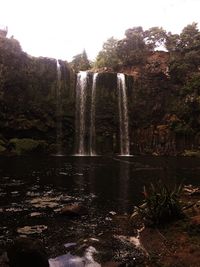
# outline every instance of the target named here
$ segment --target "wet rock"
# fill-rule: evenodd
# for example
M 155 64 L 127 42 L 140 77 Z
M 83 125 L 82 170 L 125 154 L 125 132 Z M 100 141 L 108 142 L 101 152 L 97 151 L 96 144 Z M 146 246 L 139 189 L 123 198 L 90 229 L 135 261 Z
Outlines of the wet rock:
M 200 230 L 200 215 L 196 215 L 198 216 L 193 216 L 191 219 L 191 220 L 190 224 L 196 227 L 199 227 L 199 232 Z
M 115 216 L 117 213 L 113 211 L 110 211 L 109 214 L 113 216 Z
M 15 207 L 11 208 L 8 208 L 4 210 L 7 212 L 19 212 L 23 211 L 23 209 Z
M 66 248 L 70 248 L 77 245 L 77 243 L 67 243 L 63 245 L 65 246 L 64 247 Z
M 195 187 L 191 185 L 185 185 L 184 187 L 184 191 L 186 195 L 195 196 L 200 196 L 200 188 L 199 187 Z
M 120 263 L 112 261 L 110 261 L 105 263 L 101 266 L 104 267 L 119 267 L 122 265 Z
M 18 191 L 15 191 L 11 192 L 12 196 L 18 196 L 20 193 Z
M 37 240 L 33 240 L 29 238 L 17 238 L 12 245 L 8 248 L 7 253 L 10 265 L 10 267 L 49 267 L 48 259 L 45 251 L 43 246 L 41 242 Z
M 68 205 L 62 208 L 60 212 L 61 215 L 70 216 L 68 217 L 79 216 L 85 215 L 89 212 L 88 211 L 86 207 L 79 204 L 70 204 L 72 205 Z
M 116 238 L 115 245 L 117 247 L 117 251 L 115 251 L 113 259 L 114 261 L 122 263 L 118 266 L 144 266 L 144 263 L 147 256 L 147 252 L 146 251 L 143 247 L 140 242 L 139 237 L 128 236 L 124 236 L 120 235 L 118 236 L 114 236 L 115 240 Z
M 25 194 L 29 197 L 39 197 L 40 195 L 40 193 L 38 192 L 29 191 Z
M 17 231 L 19 234 L 29 235 L 34 234 L 39 234 L 46 230 L 47 228 L 47 226 L 45 225 L 35 225 L 33 226 L 25 226 L 21 228 L 18 228 Z
M 32 212 L 30 215 L 30 217 L 38 217 L 43 213 L 37 212 Z
M 34 198 L 30 201 L 33 207 L 38 208 L 54 208 L 58 206 L 59 205 L 58 202 L 60 199 L 59 197 L 53 197 L 45 196 L 43 197 L 38 197 Z

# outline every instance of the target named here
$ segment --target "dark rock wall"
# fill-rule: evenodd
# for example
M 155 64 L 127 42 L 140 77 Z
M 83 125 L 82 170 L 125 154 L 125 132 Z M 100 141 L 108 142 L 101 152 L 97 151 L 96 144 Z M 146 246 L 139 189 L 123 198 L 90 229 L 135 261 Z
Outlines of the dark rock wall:
M 21 139 L 31 139 L 45 142 L 46 153 L 56 153 L 56 129 L 58 120 L 60 120 L 62 127 L 62 144 L 64 152 L 68 154 L 74 153 L 75 147 L 75 138 L 76 76 L 66 62 L 60 60 L 61 72 L 61 95 L 59 104 L 60 110 L 58 115 L 57 88 L 57 67 L 55 59 L 45 58 L 37 58 L 29 56 L 22 51 L 19 44 L 15 39 L 11 39 L 0 37 L 0 152 L 13 152 L 13 147 L 10 141 L 14 138 Z M 129 124 L 131 154 L 142 154 L 175 155 L 187 149 L 197 149 L 200 144 L 200 135 L 197 129 L 187 132 L 175 130 L 174 125 L 180 124 L 180 119 L 171 112 L 170 106 L 172 102 L 176 104 L 177 94 L 177 89 L 166 72 L 163 61 L 161 70 L 149 71 L 150 66 L 143 72 L 140 71 L 139 75 L 126 75 L 127 94 L 128 98 Z M 96 150 L 98 154 L 106 154 L 119 153 L 119 125 L 117 79 L 117 74 L 110 72 L 100 72 L 97 79 L 96 98 L 96 119 L 95 123 L 96 131 Z M 88 147 L 90 121 L 91 105 L 92 71 L 88 76 L 86 112 L 86 142 Z M 153 64 L 155 67 L 156 60 L 152 54 Z

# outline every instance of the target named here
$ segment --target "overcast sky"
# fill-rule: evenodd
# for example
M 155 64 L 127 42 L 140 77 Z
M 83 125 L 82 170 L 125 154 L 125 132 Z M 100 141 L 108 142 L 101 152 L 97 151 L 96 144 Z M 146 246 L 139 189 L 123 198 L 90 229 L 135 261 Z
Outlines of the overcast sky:
M 161 26 L 165 29 L 174 33 L 178 33 L 188 24 L 194 22 L 198 22 L 200 27 L 200 0 L 105 0 L 0 0 L 0 26 L 8 26 L 9 36 L 14 35 L 15 38 L 19 40 L 24 51 L 33 56 L 45 56 L 63 59 L 70 61 L 74 55 L 80 53 L 85 49 L 90 59 L 95 59 L 98 52 L 102 48 L 102 44 L 110 37 L 123 38 L 126 29 L 136 26 L 141 26 L 145 29 L 154 26 Z

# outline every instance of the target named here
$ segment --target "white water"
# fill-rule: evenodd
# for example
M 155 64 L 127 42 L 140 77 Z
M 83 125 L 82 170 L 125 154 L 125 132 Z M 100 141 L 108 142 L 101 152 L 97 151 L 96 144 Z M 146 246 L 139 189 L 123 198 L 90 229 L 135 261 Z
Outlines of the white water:
M 130 154 L 129 130 L 128 111 L 126 85 L 125 79 L 125 75 L 121 73 L 118 73 L 117 75 L 118 95 L 119 114 L 120 134 L 120 155 L 125 156 L 129 156 Z
M 76 155 L 82 156 L 86 155 L 86 146 L 85 142 L 86 130 L 86 119 L 85 115 L 86 111 L 86 93 L 87 81 L 87 77 L 88 73 L 84 71 L 80 71 L 77 75 L 76 94 Z
M 92 90 L 91 101 L 91 112 L 90 125 L 90 129 L 89 146 L 89 155 L 91 156 L 95 156 L 96 154 L 95 144 L 96 142 L 96 131 L 95 126 L 96 104 L 96 83 L 98 75 L 98 73 L 94 73 L 93 76 Z

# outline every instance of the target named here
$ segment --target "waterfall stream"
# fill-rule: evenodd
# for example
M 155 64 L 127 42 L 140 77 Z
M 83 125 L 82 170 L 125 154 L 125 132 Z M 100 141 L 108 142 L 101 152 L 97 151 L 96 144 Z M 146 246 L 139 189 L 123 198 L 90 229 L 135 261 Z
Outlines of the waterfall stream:
M 94 73 L 93 76 L 92 88 L 91 103 L 91 110 L 90 125 L 90 129 L 89 146 L 89 152 L 90 156 L 94 156 L 96 155 L 96 151 L 95 147 L 96 143 L 96 131 L 95 126 L 96 104 L 96 80 L 97 82 L 98 73 Z
M 98 73 L 93 73 L 92 84 L 90 88 L 88 88 L 89 73 L 85 71 L 81 71 L 77 74 L 76 93 L 76 148 L 75 155 L 80 156 L 96 156 L 96 129 L 95 125 L 96 119 L 96 88 Z M 125 78 L 125 74 L 119 73 L 117 75 L 118 103 L 119 117 L 120 141 L 120 155 L 125 156 L 129 156 L 130 154 L 129 128 L 128 110 L 127 91 Z M 91 92 L 91 97 L 89 97 L 89 92 Z
M 118 73 L 117 75 L 118 95 L 119 116 L 120 138 L 120 154 L 123 156 L 128 156 L 130 155 L 130 151 L 129 130 L 128 111 L 127 96 L 126 88 L 125 75 L 121 73 Z
M 85 145 L 86 139 L 85 141 L 86 133 L 86 95 L 87 79 L 88 73 L 85 71 L 80 71 L 77 75 L 76 94 L 76 155 L 78 155 L 82 156 L 86 155 L 86 143 Z

